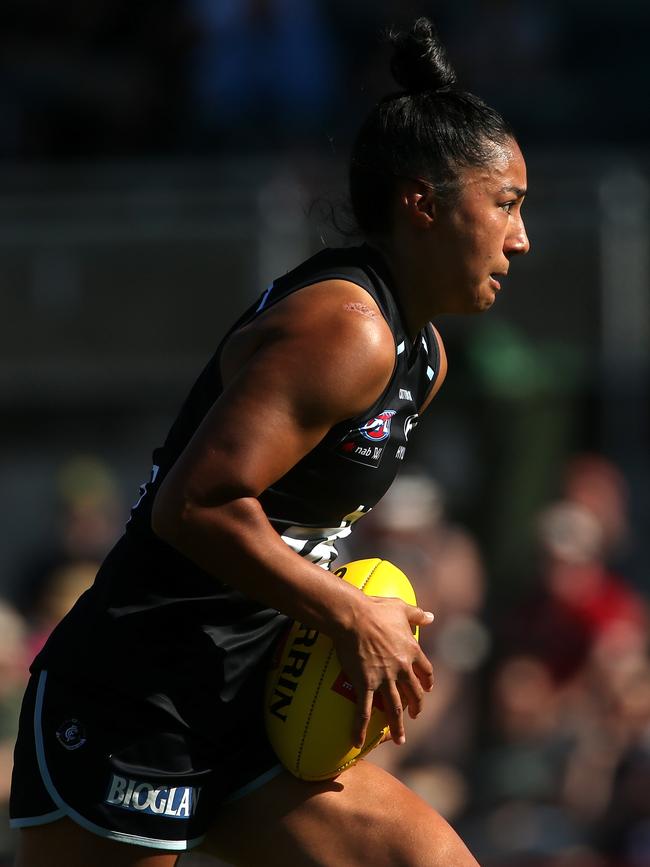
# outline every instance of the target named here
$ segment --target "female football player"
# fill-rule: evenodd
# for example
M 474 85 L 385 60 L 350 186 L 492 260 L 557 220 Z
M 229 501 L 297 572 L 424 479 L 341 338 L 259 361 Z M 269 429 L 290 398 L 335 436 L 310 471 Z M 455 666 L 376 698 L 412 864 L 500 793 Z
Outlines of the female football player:
M 445 378 L 446 360 L 441 338 L 429 321 L 442 313 L 478 313 L 492 306 L 513 258 L 529 247 L 520 210 L 527 186 L 524 160 L 509 125 L 479 98 L 460 89 L 430 22 L 420 18 L 408 33 L 394 35 L 393 73 L 399 87 L 372 110 L 358 134 L 350 164 L 350 198 L 364 243 L 354 248 L 325 249 L 274 282 L 230 330 L 190 392 L 163 446 L 155 451 L 152 472 L 123 536 L 108 556 L 94 584 L 57 628 L 33 665 L 17 745 L 11 809 L 14 826 L 22 829 L 18 867 L 173 867 L 181 851 L 197 846 L 233 864 L 466 867 L 477 863 L 448 823 L 390 775 L 363 760 L 331 782 L 304 783 L 281 769 L 266 739 L 262 719 L 262 687 L 272 645 L 289 617 L 330 636 L 358 697 L 354 740 L 362 745 L 375 692 L 382 694 L 394 742 L 404 743 L 404 709 L 415 718 L 433 682 L 431 667 L 411 632 L 430 623 L 433 615 L 394 599 L 369 597 L 329 572 L 336 544 L 386 491 L 401 465 L 418 420 Z

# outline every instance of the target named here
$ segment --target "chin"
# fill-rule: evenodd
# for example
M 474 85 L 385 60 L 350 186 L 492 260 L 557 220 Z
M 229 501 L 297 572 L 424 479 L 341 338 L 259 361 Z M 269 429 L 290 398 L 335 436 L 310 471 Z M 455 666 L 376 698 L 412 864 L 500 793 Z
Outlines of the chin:
M 476 299 L 475 306 L 476 312 L 484 312 L 490 309 L 493 305 L 496 299 L 496 293 L 491 290 L 489 292 L 478 295 Z
M 496 299 L 496 293 L 491 288 L 477 287 L 474 292 L 463 297 L 459 297 L 453 310 L 449 310 L 449 312 L 465 315 L 482 313 L 490 309 L 493 305 Z

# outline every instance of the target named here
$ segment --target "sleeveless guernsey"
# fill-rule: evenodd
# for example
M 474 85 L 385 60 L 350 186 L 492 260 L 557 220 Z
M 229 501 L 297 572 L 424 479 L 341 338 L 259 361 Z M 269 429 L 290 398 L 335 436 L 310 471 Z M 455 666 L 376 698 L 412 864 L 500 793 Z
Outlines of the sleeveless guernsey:
M 219 358 L 229 335 L 290 294 L 306 286 L 329 279 L 342 279 L 360 285 L 375 299 L 393 334 L 396 358 L 393 374 L 384 392 L 366 411 L 333 427 L 321 442 L 259 498 L 266 516 L 285 543 L 302 556 L 327 569 L 336 556 L 336 542 L 349 534 L 354 523 L 374 506 L 388 489 L 402 462 L 421 407 L 439 370 L 438 344 L 429 325 L 410 343 L 397 302 L 390 290 L 392 278 L 381 256 L 368 245 L 352 248 L 324 250 L 275 281 L 229 331 L 192 388 L 162 447 L 154 450 L 151 480 L 143 487 L 125 531 L 100 568 L 95 582 L 58 626 L 32 665 L 32 671 L 46 669 L 69 679 L 91 681 L 128 694 L 173 695 L 175 690 L 218 688 L 220 701 L 230 701 L 265 657 L 287 617 L 260 604 L 229 585 L 227 575 L 211 576 L 152 533 L 151 512 L 154 496 L 166 474 L 222 391 Z

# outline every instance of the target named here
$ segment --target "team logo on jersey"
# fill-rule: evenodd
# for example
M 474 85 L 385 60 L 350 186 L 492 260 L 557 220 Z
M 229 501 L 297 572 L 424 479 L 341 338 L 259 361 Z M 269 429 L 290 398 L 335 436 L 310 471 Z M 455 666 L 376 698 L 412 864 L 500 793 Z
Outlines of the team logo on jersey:
M 391 409 L 386 409 L 379 414 L 368 421 L 359 428 L 359 432 L 367 439 L 373 442 L 380 442 L 389 438 L 392 418 L 397 412 Z
M 378 468 L 386 447 L 386 443 L 390 436 L 391 430 L 391 422 L 396 414 L 396 410 L 386 408 L 359 427 L 348 431 L 337 446 L 337 453 L 357 463 L 374 468 Z
M 201 791 L 201 787 L 179 786 L 175 787 L 157 786 L 150 782 L 136 780 L 113 774 L 104 803 L 130 811 L 176 819 L 188 819 L 195 814 Z
M 348 437 L 358 437 L 359 429 L 351 432 L 338 447 L 338 453 L 358 463 L 375 468 L 379 466 L 384 450 L 384 446 L 371 445 L 357 438 L 352 438 L 348 439 Z
M 56 738 L 63 747 L 68 750 L 74 750 L 83 746 L 86 742 L 85 729 L 78 719 L 71 719 L 62 723 L 56 731 Z
M 409 436 L 412 430 L 416 428 L 418 424 L 419 419 L 419 415 L 416 413 L 407 417 L 404 423 L 404 431 L 405 439 L 408 443 Z

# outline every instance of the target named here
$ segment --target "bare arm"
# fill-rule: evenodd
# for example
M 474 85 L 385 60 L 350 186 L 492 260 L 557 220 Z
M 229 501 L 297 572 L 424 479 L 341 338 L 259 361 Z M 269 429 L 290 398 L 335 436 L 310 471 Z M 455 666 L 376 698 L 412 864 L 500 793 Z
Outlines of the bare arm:
M 363 742 L 374 690 L 383 690 L 395 740 L 403 739 L 402 696 L 415 716 L 421 707 L 422 690 L 431 688 L 431 667 L 411 634 L 411 624 L 427 624 L 432 617 L 399 601 L 371 598 L 310 563 L 286 546 L 268 522 L 257 497 L 308 453 L 334 424 L 369 407 L 389 382 L 396 356 L 392 336 L 382 316 L 359 311 L 356 302 L 368 306 L 369 296 L 361 288 L 339 280 L 307 288 L 286 299 L 232 339 L 224 358 L 227 386 L 162 484 L 155 501 L 152 521 L 156 533 L 210 573 L 221 578 L 250 596 L 332 636 L 342 662 L 360 695 L 357 742 Z

